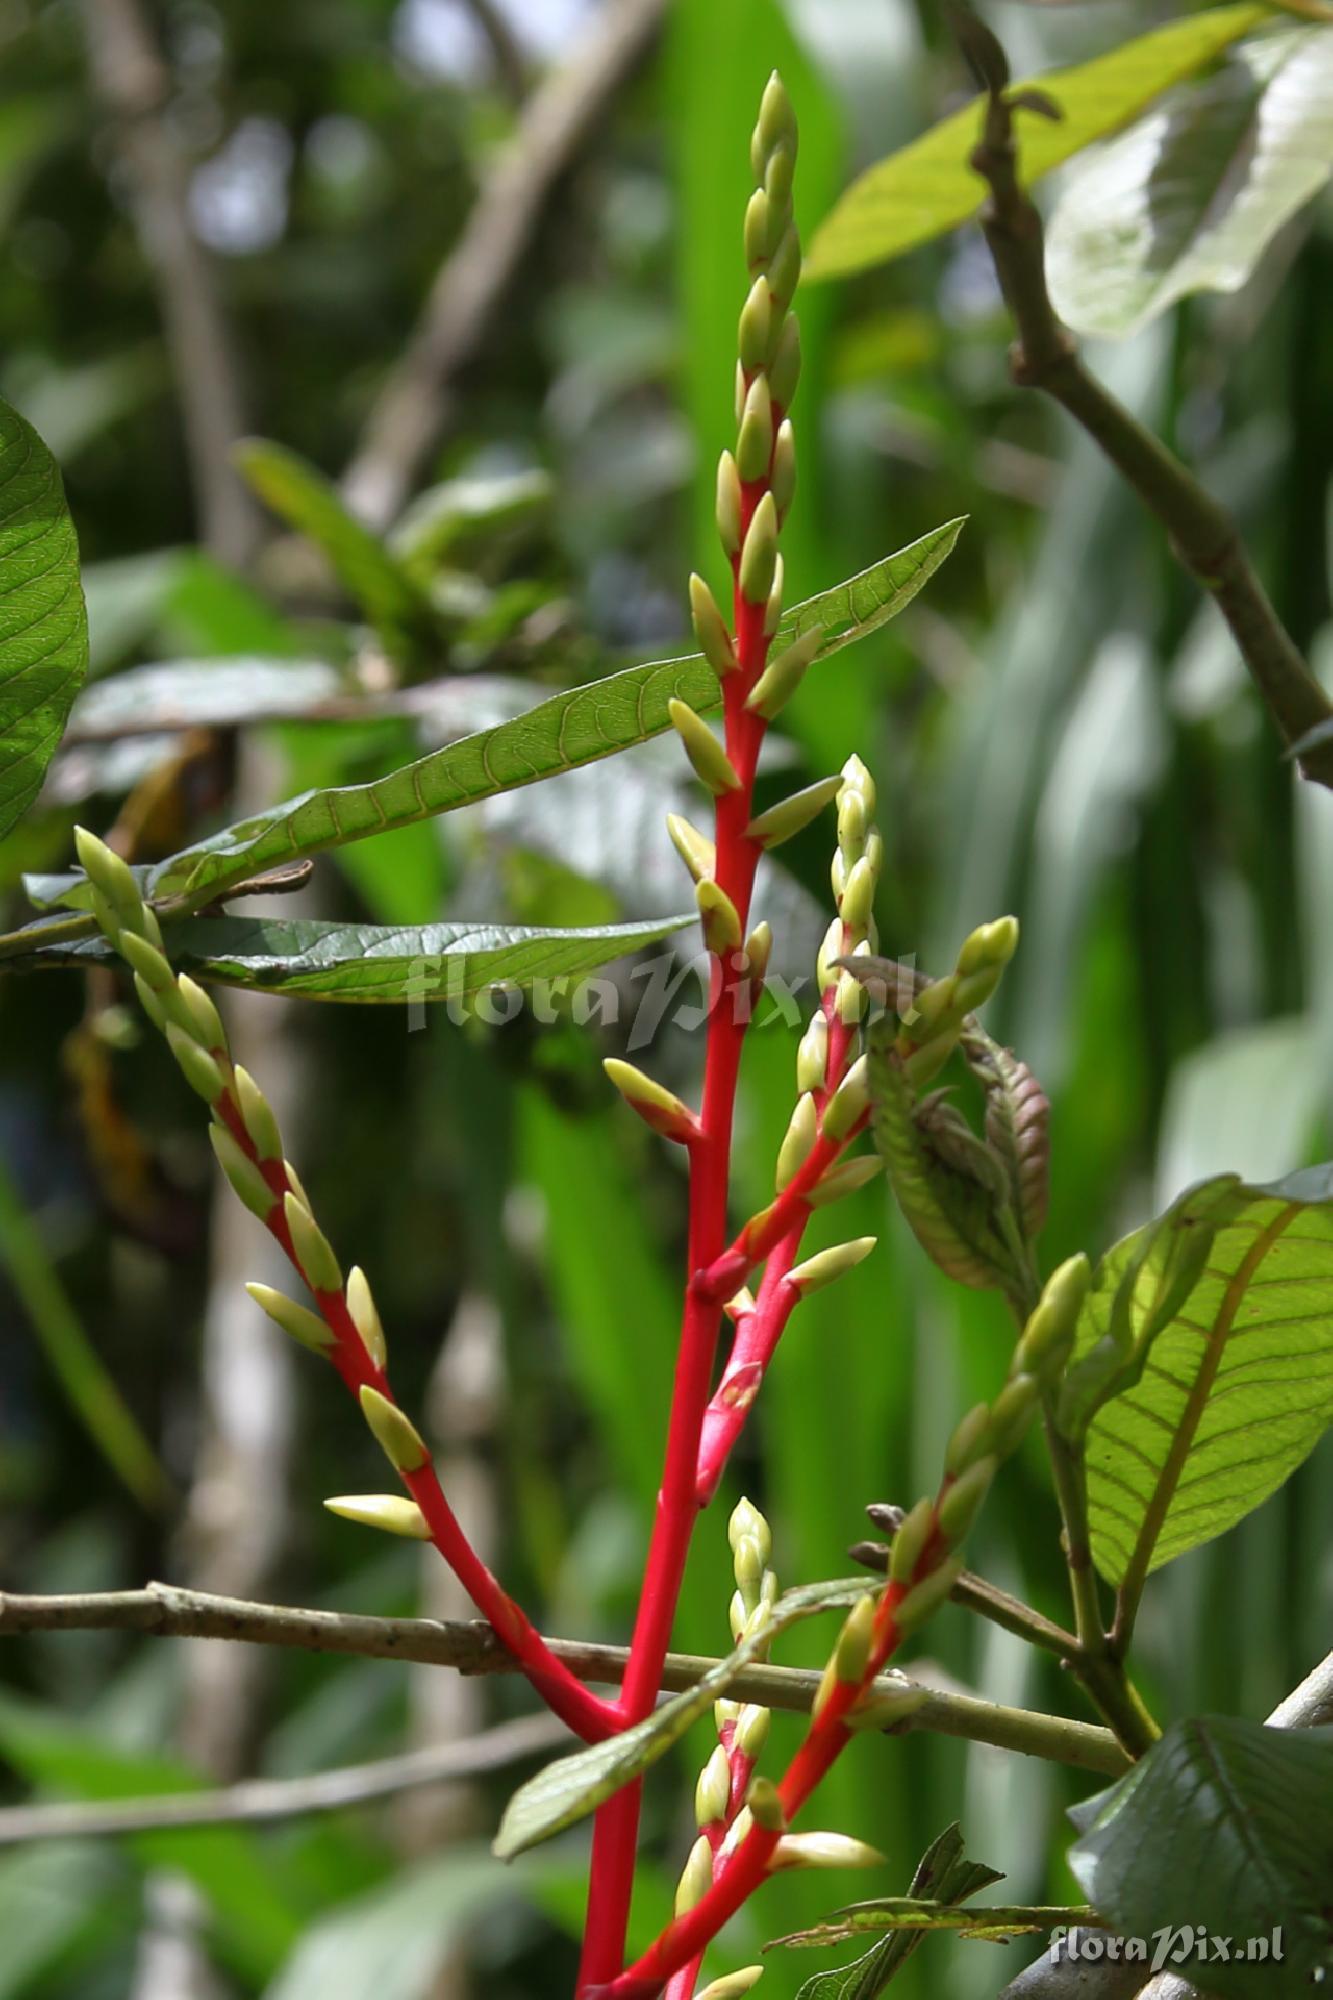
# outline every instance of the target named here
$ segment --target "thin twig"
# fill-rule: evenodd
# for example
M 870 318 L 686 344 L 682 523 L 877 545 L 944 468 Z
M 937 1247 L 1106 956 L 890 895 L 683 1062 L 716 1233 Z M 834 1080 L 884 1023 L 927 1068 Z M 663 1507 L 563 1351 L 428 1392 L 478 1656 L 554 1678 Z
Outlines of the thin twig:
M 385 1618 L 256 1603 L 155 1583 L 137 1591 L 47 1596 L 0 1593 L 0 1638 L 39 1631 L 118 1630 L 153 1636 L 227 1639 L 298 1649 L 452 1666 L 470 1675 L 517 1672 L 516 1662 L 485 1623 Z M 1110 1731 L 1070 1719 L 996 1704 L 956 1691 L 930 1688 L 923 1705 L 906 1724 L 1113 1776 L 1126 1770 L 1129 1763 Z M 755 1664 L 739 1673 L 728 1690 L 734 1698 L 796 1713 L 809 1712 L 821 1680 L 820 1672 Z M 628 1655 L 624 1647 L 550 1639 L 550 1651 L 582 1681 L 616 1686 L 623 1678 Z M 659 1685 L 671 1694 L 693 1687 L 717 1663 L 710 1658 L 672 1653 L 667 1655 Z M 902 1677 L 892 1677 L 885 1687 L 901 1690 Z
M 530 246 L 551 191 L 599 127 L 617 90 L 645 51 L 665 12 L 665 0 L 618 0 L 600 10 L 565 64 L 551 72 L 528 97 L 515 133 L 484 180 L 460 238 L 439 270 L 408 346 L 383 385 L 364 426 L 360 446 L 342 481 L 347 502 L 370 524 L 382 528 L 396 516 L 448 416 L 450 379 L 474 355 Z
M 1215 601 L 1273 720 L 1288 748 L 1333 716 L 1333 709 L 1263 588 L 1233 521 L 1188 469 L 1087 371 L 1072 337 L 1055 312 L 1046 282 L 1043 228 L 1039 212 L 1021 185 L 1011 105 L 1000 74 L 990 75 L 982 137 L 971 157 L 972 165 L 991 190 L 981 216 L 982 227 L 1018 336 L 1011 358 L 1015 382 L 1045 391 L 1089 434 L 1166 529 L 1173 553 Z M 1306 778 L 1333 788 L 1333 741 L 1309 750 L 1299 761 Z
M 567 1732 L 555 1718 L 544 1712 L 508 1721 L 476 1736 L 366 1763 L 290 1779 L 244 1781 L 227 1787 L 108 1803 L 56 1802 L 0 1809 L 0 1848 L 49 1839 L 126 1836 L 155 1831 L 228 1824 L 272 1822 L 365 1804 L 428 1787 L 494 1771 L 549 1750 L 567 1740 Z
M 113 123 L 127 173 L 140 242 L 158 292 L 183 418 L 202 541 L 218 559 L 239 569 L 254 551 L 259 533 L 259 514 L 231 463 L 231 449 L 244 431 L 243 407 L 234 356 L 209 257 L 193 231 L 189 211 L 188 166 L 163 114 L 170 93 L 171 79 L 136 0 L 84 0 L 92 84 Z

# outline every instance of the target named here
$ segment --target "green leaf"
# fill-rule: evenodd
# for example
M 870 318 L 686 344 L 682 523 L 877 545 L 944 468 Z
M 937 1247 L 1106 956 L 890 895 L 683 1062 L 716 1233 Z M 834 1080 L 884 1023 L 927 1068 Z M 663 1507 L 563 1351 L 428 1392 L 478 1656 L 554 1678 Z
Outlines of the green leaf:
M 8 405 L 0 402 L 0 839 L 13 827 L 35 798 L 88 666 L 88 635 L 76 540 L 56 462 L 31 426 Z
M 440 642 L 437 623 L 428 597 L 388 548 L 347 509 L 331 481 L 299 455 L 268 440 L 251 439 L 236 447 L 234 455 L 239 468 L 264 503 L 323 550 L 343 587 L 374 626 L 387 651 L 397 659 L 411 660 Z
M 1088 1906 L 993 1905 L 974 1909 L 958 1909 L 935 1900 L 908 1896 L 875 1899 L 845 1907 L 820 1924 L 772 1941 L 778 1946 L 818 1949 L 861 1938 L 866 1934 L 903 1931 L 922 1933 L 945 1931 L 965 1938 L 1001 1941 L 1026 1933 L 1047 1932 L 1059 1926 L 1097 1924 L 1097 1914 Z
M 334 667 L 320 661 L 240 655 L 221 658 L 160 661 L 95 680 L 75 704 L 67 741 L 93 742 L 115 737 L 184 731 L 193 728 L 224 729 L 321 712 L 346 694 L 346 683 Z M 359 703 L 350 702 L 354 717 Z
M 928 1934 L 923 1927 L 898 1929 L 879 1941 L 863 1957 L 846 1966 L 821 1971 L 802 1984 L 796 2000 L 873 2000 L 893 1979 Z M 967 1858 L 959 1826 L 955 1822 L 936 1837 L 918 1864 L 910 1886 L 909 1897 L 920 1901 L 928 1898 L 936 1909 L 965 1902 L 970 1896 L 1003 1879 L 1002 1873 Z
M 719 704 L 718 682 L 700 655 L 631 667 L 602 680 L 554 696 L 521 716 L 452 743 L 374 783 L 314 791 L 266 813 L 247 819 L 161 863 L 151 877 L 154 896 L 180 895 L 201 903 L 280 861 L 285 861 L 446 812 L 614 754 L 669 728 L 668 703 L 676 696 L 705 711 Z M 781 624 L 778 644 L 815 624 L 827 633 L 821 659 L 879 628 L 904 607 L 951 552 L 964 523 L 957 518 L 850 580 L 795 608 Z
M 790 1624 L 824 1610 L 853 1605 L 867 1593 L 865 1578 L 840 1580 L 789 1591 L 777 1601 L 768 1624 L 712 1667 L 695 1686 L 670 1700 L 636 1726 L 547 1766 L 512 1795 L 493 1843 L 493 1853 L 507 1861 L 582 1819 L 659 1760 L 713 1704 L 743 1667 L 766 1651 L 772 1639 Z
M 1081 165 L 1064 189 L 1048 231 L 1047 272 L 1055 308 L 1074 329 L 1091 336 L 1122 338 L 1133 334 L 1180 298 L 1197 291 L 1236 291 L 1282 225 L 1324 185 L 1333 169 L 1333 27 L 1286 28 L 1238 47 L 1218 73 L 1172 94 L 1146 119 Z
M 496 984 L 527 986 L 539 978 L 575 977 L 686 928 L 697 919 L 692 912 L 669 918 L 577 929 L 550 929 L 477 923 L 444 923 L 413 927 L 387 927 L 309 919 L 288 920 L 240 917 L 194 918 L 170 927 L 166 935 L 173 965 L 199 978 L 294 997 L 358 1003 L 453 1002 L 461 1006 Z M 17 965 L 81 964 L 116 956 L 100 938 L 65 947 L 54 946 Z
M 1206 1955 L 1171 1960 L 1170 1970 L 1218 1995 L 1250 2000 L 1257 1991 L 1276 2000 L 1307 2000 L 1314 1982 L 1333 1975 L 1333 1911 L 1328 1892 L 1333 1873 L 1333 1729 L 1283 1730 L 1236 1718 L 1214 1716 L 1177 1721 L 1123 1780 L 1070 1812 L 1082 1836 L 1069 1852 L 1070 1865 L 1085 1895 L 1122 1933 L 1148 1938 L 1160 1930 L 1202 1926 L 1212 1944 Z M 1217 1940 L 1231 1940 L 1229 1959 L 1217 1952 Z M 1275 1927 L 1280 1927 L 1281 1959 L 1272 1950 Z
M 1085 1443 L 1093 1554 L 1101 1573 L 1116 1586 L 1134 1580 L 1228 1529 L 1265 1500 L 1303 1461 L 1333 1419 L 1333 1170 L 1321 1167 L 1264 1188 L 1224 1176 L 1187 1192 L 1164 1217 L 1120 1241 L 1102 1260 L 1079 1325 L 1075 1356 L 1060 1402 L 1060 1427 L 1075 1437 L 1092 1414 Z
M 1037 85 L 1064 113 L 1056 123 L 1020 106 L 1015 120 L 1022 177 L 1027 186 L 1095 140 L 1119 130 L 1171 86 L 1194 74 L 1244 33 L 1269 18 L 1267 7 L 1235 5 L 1198 13 L 1141 36 L 1090 62 L 1025 80 L 1017 89 Z M 981 128 L 979 99 L 865 172 L 850 186 L 816 233 L 804 270 L 807 278 L 838 277 L 891 259 L 958 226 L 980 209 L 986 190 L 968 162 Z
M 343 1901 L 332 1913 L 309 1926 L 266 1994 L 268 2000 L 380 2000 L 416 2000 L 432 1989 L 446 1958 L 473 1926 L 494 1914 L 495 1904 L 514 1895 L 512 1879 L 490 1856 L 472 1847 L 455 1847 L 446 1853 L 404 1870 L 368 1892 Z

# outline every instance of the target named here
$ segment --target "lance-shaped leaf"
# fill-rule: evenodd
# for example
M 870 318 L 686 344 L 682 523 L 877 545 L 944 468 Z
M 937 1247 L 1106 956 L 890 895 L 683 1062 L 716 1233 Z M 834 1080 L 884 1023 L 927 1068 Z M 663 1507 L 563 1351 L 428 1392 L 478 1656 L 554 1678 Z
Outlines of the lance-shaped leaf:
M 439 625 L 429 599 L 403 563 L 347 509 L 336 489 L 319 470 L 295 453 L 269 440 L 251 439 L 236 447 L 235 460 L 249 483 L 270 508 L 321 548 L 346 592 L 362 610 L 393 657 L 409 660 L 439 643 Z
M 693 912 L 668 918 L 616 925 L 563 929 L 450 922 L 417 927 L 386 927 L 325 921 L 233 917 L 191 918 L 170 927 L 165 937 L 174 968 L 198 978 L 294 997 L 366 1004 L 441 1002 L 465 1004 L 495 985 L 530 986 L 536 979 L 574 978 L 681 930 L 697 921 Z M 32 957 L 13 961 L 16 968 L 114 959 L 111 948 L 97 938 L 66 946 L 49 946 Z
M 800 1948 L 823 1948 L 880 1933 L 945 1931 L 964 1938 L 1003 1941 L 1019 1935 L 1049 1931 L 1060 1926 L 1098 1926 L 1099 1918 L 1091 1906 L 990 1905 L 972 1909 L 960 1909 L 938 1901 L 907 1896 L 880 1898 L 846 1906 L 810 1928 L 773 1940 L 775 1945 Z
M 1191 1926 L 1210 1940 L 1202 1955 L 1172 1959 L 1170 1969 L 1214 1994 L 1248 2000 L 1258 1991 L 1277 2000 L 1297 2000 L 1333 1977 L 1333 1729 L 1285 1730 L 1230 1716 L 1178 1720 L 1122 1780 L 1070 1813 L 1081 1835 L 1068 1856 L 1079 1885 L 1101 1913 L 1125 1934 L 1149 1937 L 1159 1930 Z
M 1055 307 L 1072 328 L 1095 337 L 1129 337 L 1177 300 L 1193 292 L 1238 290 L 1279 228 L 1324 186 L 1333 170 L 1333 26 L 1286 28 L 1237 47 L 1218 73 L 1175 92 L 1148 117 L 1081 165 L 1063 193 L 1048 230 L 1047 272 Z
M 35 798 L 88 667 L 88 634 L 76 539 L 56 462 L 31 426 L 12 408 L 0 401 L 0 839 L 13 827 Z
M 865 1595 L 865 1579 L 841 1579 L 788 1592 L 776 1602 L 769 1621 L 705 1674 L 695 1686 L 670 1700 L 632 1728 L 549 1765 L 512 1795 L 493 1843 L 493 1852 L 507 1861 L 583 1818 L 660 1759 L 713 1704 L 740 1671 L 753 1660 L 765 1656 L 772 1639 L 787 1626 L 824 1610 L 854 1605 Z
M 153 894 L 181 895 L 200 903 L 224 893 L 227 887 L 277 863 L 416 822 L 604 758 L 666 730 L 673 697 L 703 712 L 720 702 L 718 681 L 700 655 L 634 667 L 551 698 L 521 716 L 466 737 L 372 783 L 316 791 L 235 825 L 158 865 L 152 879 Z M 826 634 L 818 657 L 824 658 L 882 626 L 905 606 L 951 552 L 963 523 L 955 519 L 841 585 L 795 608 L 779 627 L 778 646 L 814 624 Z
M 1015 116 L 1022 180 L 1027 186 L 1094 141 L 1116 132 L 1145 110 L 1165 90 L 1198 72 L 1235 40 L 1270 17 L 1265 7 L 1237 4 L 1195 14 L 1143 35 L 1088 63 L 1025 80 L 1016 91 L 1034 86 L 1063 113 L 1057 122 L 1019 104 Z M 981 208 L 986 189 L 969 162 L 980 131 L 981 106 L 977 100 L 862 174 L 845 193 L 817 231 L 803 270 L 807 279 L 844 275 L 893 258 L 961 224 Z
M 1086 1420 L 1088 1391 L 1094 1406 L 1085 1445 L 1093 1554 L 1107 1580 L 1136 1590 L 1151 1570 L 1226 1530 L 1270 1495 L 1304 1459 L 1333 1419 L 1333 1170 L 1321 1167 L 1268 1187 L 1251 1187 L 1227 1176 L 1190 1191 L 1164 1218 L 1122 1240 L 1103 1259 L 1080 1320 L 1075 1355 L 1060 1412 L 1061 1427 L 1075 1437 Z M 1107 1357 L 1123 1370 L 1106 1374 Z
M 893 1979 L 928 1934 L 926 1927 L 901 1928 L 880 1939 L 865 1955 L 851 1964 L 818 1972 L 800 1987 L 796 2000 L 873 2000 Z M 909 1898 L 939 1910 L 965 1902 L 971 1896 L 1004 1878 L 1001 1872 L 967 1858 L 959 1826 L 955 1822 L 936 1837 L 918 1864 L 910 1885 Z M 777 1941 L 783 1943 L 803 1942 L 799 1937 Z

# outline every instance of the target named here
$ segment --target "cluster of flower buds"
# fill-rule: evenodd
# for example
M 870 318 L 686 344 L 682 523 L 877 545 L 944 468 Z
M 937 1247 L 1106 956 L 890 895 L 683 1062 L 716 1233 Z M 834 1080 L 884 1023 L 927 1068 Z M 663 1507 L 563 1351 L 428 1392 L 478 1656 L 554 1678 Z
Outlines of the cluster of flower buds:
M 953 973 L 922 988 L 902 1018 L 898 1043 L 908 1081 L 917 1089 L 938 1073 L 956 1046 L 968 1015 L 975 1012 L 992 996 L 1018 945 L 1019 927 L 1016 917 L 1006 916 L 975 928 L 963 943 Z
M 906 1634 L 924 1622 L 951 1593 L 963 1566 L 961 1550 L 1001 1462 L 1017 1448 L 1044 1394 L 1054 1388 L 1074 1348 L 1078 1320 L 1092 1280 L 1088 1258 L 1080 1253 L 1064 1262 L 1049 1278 L 1016 1346 L 1005 1383 L 993 1403 L 977 1405 L 959 1422 L 946 1448 L 944 1480 L 936 1498 L 922 1498 L 903 1518 L 889 1551 L 889 1580 L 905 1591 L 893 1614 L 899 1633 Z
M 365 1273 L 355 1266 L 345 1278 L 332 1247 L 315 1220 L 308 1197 L 292 1164 L 286 1159 L 275 1114 L 255 1079 L 231 1058 L 225 1029 L 214 1002 L 188 974 L 174 974 L 165 952 L 160 925 L 127 863 L 96 836 L 80 828 L 75 835 L 78 854 L 89 880 L 92 909 L 105 936 L 130 967 L 143 1010 L 162 1033 L 184 1077 L 211 1108 L 210 1139 L 219 1164 L 237 1196 L 276 1236 L 321 1307 L 318 1313 L 265 1284 L 248 1284 L 249 1295 L 282 1330 L 305 1347 L 334 1359 L 344 1336 L 362 1349 L 353 1377 L 367 1367 L 381 1378 L 388 1358 L 384 1329 Z M 398 1470 L 414 1470 L 425 1462 L 425 1447 L 404 1415 L 371 1383 L 359 1388 L 366 1420 Z M 397 1496 L 366 1496 L 329 1502 L 336 1512 L 398 1534 L 426 1540 L 430 1532 L 414 1504 Z

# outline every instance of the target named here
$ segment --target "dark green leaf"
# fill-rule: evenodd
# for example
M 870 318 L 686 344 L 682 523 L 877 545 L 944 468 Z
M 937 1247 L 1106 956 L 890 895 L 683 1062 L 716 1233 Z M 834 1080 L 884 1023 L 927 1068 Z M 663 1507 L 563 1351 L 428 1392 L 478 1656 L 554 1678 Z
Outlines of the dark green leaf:
M 467 1002 L 495 984 L 529 985 L 536 979 L 578 976 L 683 929 L 696 920 L 692 912 L 670 918 L 581 929 L 553 929 L 455 922 L 415 927 L 385 927 L 318 920 L 229 917 L 188 919 L 169 928 L 166 939 L 174 965 L 200 978 L 289 996 L 361 1003 Z M 68 947 L 54 946 L 19 964 L 77 964 L 114 956 L 102 940 L 94 938 Z
M 839 276 L 883 262 L 956 227 L 979 210 L 986 190 L 968 161 L 979 134 L 980 106 L 974 102 L 865 172 L 842 197 L 816 233 L 805 268 L 807 278 Z M 1191 15 L 1129 42 L 1092 61 L 1033 79 L 1064 114 L 1057 124 L 1029 109 L 1019 111 L 1016 121 L 1023 181 L 1029 185 L 1090 143 L 1120 129 L 1172 85 L 1200 70 L 1236 39 L 1268 18 L 1264 6 L 1234 5 Z
M 678 696 L 703 711 L 719 703 L 718 683 L 700 655 L 635 667 L 549 699 L 517 718 L 461 739 L 374 783 L 316 791 L 227 829 L 160 864 L 153 874 L 153 895 L 182 895 L 197 903 L 223 894 L 227 886 L 283 861 L 443 813 L 613 754 L 669 728 L 668 702 Z M 779 642 L 817 624 L 828 634 L 820 659 L 877 629 L 900 611 L 951 552 L 963 523 L 955 519 L 858 576 L 794 609 L 782 623 Z
M 1120 1241 L 1101 1262 L 1079 1325 L 1075 1359 L 1060 1402 L 1060 1427 L 1076 1438 L 1085 1424 L 1092 1545 L 1098 1568 L 1114 1584 L 1146 1573 L 1225 1530 L 1266 1499 L 1304 1459 L 1333 1419 L 1333 1176 L 1323 1167 L 1262 1188 L 1225 1176 L 1189 1191 L 1164 1217 Z
M 1283 1730 L 1232 1717 L 1205 1717 L 1176 1722 L 1124 1779 L 1070 1813 L 1081 1833 L 1068 1858 L 1080 1886 L 1102 1915 L 1124 1933 L 1146 1938 L 1163 1929 L 1202 1927 L 1214 1945 L 1204 1956 L 1172 1960 L 1170 1969 L 1210 1992 L 1250 2000 L 1258 1991 L 1277 2000 L 1308 2000 L 1312 1982 L 1333 1976 L 1333 1729 Z M 1215 1941 L 1230 1940 L 1230 1957 L 1221 1957 Z M 1272 1949 L 1276 1927 L 1280 1927 L 1281 1960 Z
M 79 574 L 78 548 L 57 465 L 33 428 L 6 404 L 0 402 L 0 838 L 6 834 L 33 802 L 89 663 L 87 621 Z
M 827 1609 L 851 1606 L 867 1593 L 865 1579 L 844 1579 L 787 1592 L 777 1601 L 768 1624 L 713 1667 L 695 1686 L 664 1704 L 642 1722 L 621 1733 L 550 1764 L 519 1789 L 509 1801 L 493 1844 L 493 1852 L 507 1861 L 583 1818 L 655 1763 L 704 1715 L 744 1666 L 767 1651 L 770 1641 L 788 1625 Z
M 1240 46 L 1218 73 L 1176 92 L 1147 118 L 1082 165 L 1063 191 L 1049 229 L 1047 271 L 1055 307 L 1075 330 L 1097 337 L 1129 337 L 1177 300 L 1193 292 L 1238 290 L 1279 228 L 1324 185 L 1333 169 L 1333 27 L 1290 27 Z
M 961 1937 L 997 1941 L 1035 1932 L 1047 1932 L 1059 1926 L 1096 1924 L 1096 1913 L 1086 1906 L 995 1905 L 972 1909 L 958 1909 L 935 1900 L 910 1897 L 881 1898 L 847 1906 L 816 1926 L 774 1940 L 775 1945 L 805 1948 L 824 1948 L 877 1933 L 946 1931 Z
M 861 1958 L 848 1965 L 821 1971 L 803 1983 L 796 2000 L 873 2000 L 898 1973 L 927 1935 L 925 1928 L 898 1929 L 880 1940 Z M 955 1822 L 936 1837 L 916 1867 L 908 1895 L 919 1902 L 928 1899 L 936 1908 L 963 1903 L 971 1896 L 1004 1878 L 1001 1872 L 967 1858 L 959 1826 Z

